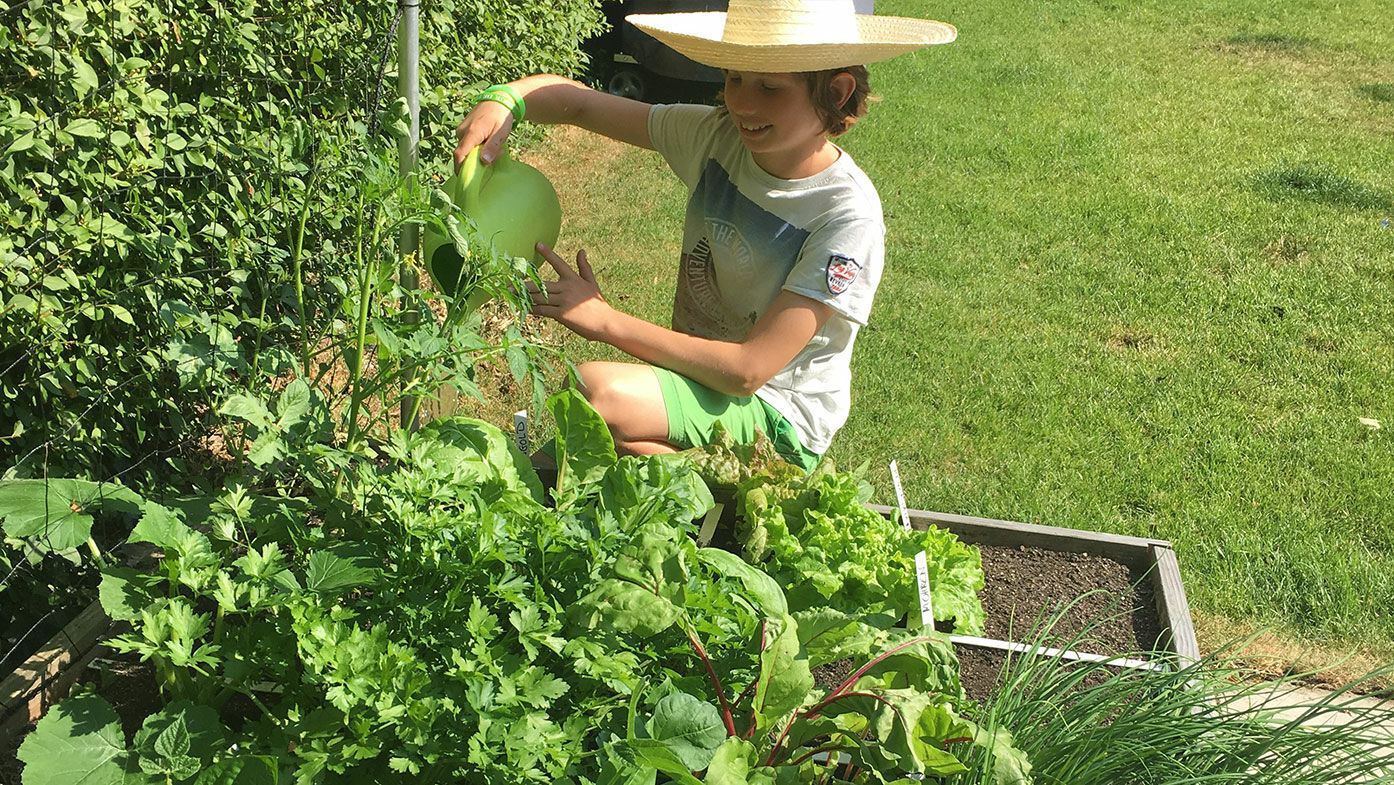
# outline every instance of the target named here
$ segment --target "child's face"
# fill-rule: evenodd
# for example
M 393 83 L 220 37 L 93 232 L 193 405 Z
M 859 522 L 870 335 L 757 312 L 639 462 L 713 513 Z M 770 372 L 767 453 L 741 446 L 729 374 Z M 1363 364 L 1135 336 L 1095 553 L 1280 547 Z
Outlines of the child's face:
M 781 170 L 797 169 L 799 165 L 821 150 L 826 140 L 822 121 L 815 110 L 805 78 L 797 74 L 727 71 L 725 77 L 724 102 L 743 142 L 763 168 L 778 176 Z

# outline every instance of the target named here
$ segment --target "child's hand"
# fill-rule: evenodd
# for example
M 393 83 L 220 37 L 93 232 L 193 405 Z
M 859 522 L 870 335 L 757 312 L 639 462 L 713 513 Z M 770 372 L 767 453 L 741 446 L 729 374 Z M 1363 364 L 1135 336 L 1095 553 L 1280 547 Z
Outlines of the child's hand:
M 539 242 L 535 248 L 558 274 L 558 280 L 547 283 L 545 294 L 535 283 L 528 282 L 527 289 L 531 299 L 533 312 L 556 320 L 587 340 L 601 340 L 611 317 L 614 312 L 602 296 L 584 250 L 577 254 L 577 270 L 573 270 L 566 261 L 545 244 Z
M 513 116 L 507 107 L 495 101 L 482 101 L 473 108 L 457 128 L 458 143 L 454 152 L 455 168 L 457 172 L 468 155 L 476 146 L 483 145 L 480 154 L 480 162 L 486 165 L 492 163 L 497 156 L 513 125 Z

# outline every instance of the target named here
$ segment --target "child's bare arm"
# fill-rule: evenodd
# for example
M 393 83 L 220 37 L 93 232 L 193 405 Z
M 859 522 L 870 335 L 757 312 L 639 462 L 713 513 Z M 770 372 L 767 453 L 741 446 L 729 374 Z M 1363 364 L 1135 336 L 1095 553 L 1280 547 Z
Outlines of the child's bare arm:
M 672 370 L 725 394 L 743 397 L 754 393 L 796 357 L 807 346 L 833 312 L 828 305 L 788 291 L 781 292 L 741 343 L 711 340 L 668 329 L 614 309 L 602 297 L 584 253 L 578 254 L 576 271 L 550 248 L 539 244 L 538 249 L 559 274 L 559 280 L 548 284 L 545 296 L 530 284 L 535 313 L 553 318 L 586 339 L 607 343 L 639 360 Z
M 642 148 L 653 149 L 648 132 L 649 104 L 597 91 L 573 80 L 548 74 L 527 77 L 509 84 L 524 98 L 526 119 L 545 124 L 569 123 Z M 457 167 L 475 146 L 483 145 L 480 159 L 487 164 L 496 157 L 513 125 L 513 117 L 505 105 L 485 100 L 472 109 L 457 129 L 458 144 L 454 154 Z

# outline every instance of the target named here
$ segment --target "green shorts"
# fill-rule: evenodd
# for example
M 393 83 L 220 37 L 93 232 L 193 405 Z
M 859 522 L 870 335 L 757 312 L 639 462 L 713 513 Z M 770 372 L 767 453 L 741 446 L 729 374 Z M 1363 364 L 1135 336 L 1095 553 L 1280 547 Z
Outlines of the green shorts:
M 709 444 L 712 440 L 715 423 L 719 420 L 739 445 L 754 443 L 757 428 L 770 438 L 779 454 L 792 463 L 810 471 L 818 465 L 821 455 L 804 449 L 791 424 L 775 409 L 756 396 L 734 397 L 713 390 L 684 376 L 660 367 L 654 367 L 666 409 L 668 422 L 668 442 L 682 449 Z

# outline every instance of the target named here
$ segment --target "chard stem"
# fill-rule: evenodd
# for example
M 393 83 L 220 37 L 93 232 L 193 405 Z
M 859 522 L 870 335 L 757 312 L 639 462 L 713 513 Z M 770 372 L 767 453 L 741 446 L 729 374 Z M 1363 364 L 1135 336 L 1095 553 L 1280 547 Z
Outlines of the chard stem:
M 739 737 L 735 728 L 731 708 L 726 698 L 723 686 L 706 652 L 694 633 L 688 630 L 687 635 L 689 641 L 700 657 L 715 688 L 720 705 L 724 721 L 730 737 Z
M 933 639 L 926 637 L 916 637 L 882 653 L 869 661 L 849 677 L 831 693 L 829 697 L 815 708 L 815 711 L 830 702 L 841 693 L 849 689 L 867 672 L 876 665 L 901 650 L 917 644 L 931 641 Z

